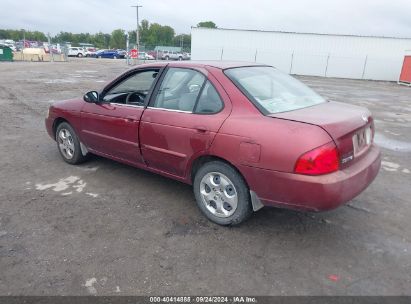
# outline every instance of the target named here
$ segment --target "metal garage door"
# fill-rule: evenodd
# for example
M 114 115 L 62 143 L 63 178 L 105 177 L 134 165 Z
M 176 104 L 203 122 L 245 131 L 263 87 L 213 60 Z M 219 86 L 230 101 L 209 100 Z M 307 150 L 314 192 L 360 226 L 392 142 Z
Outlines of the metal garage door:
M 405 56 L 400 77 L 399 80 L 400 83 L 403 83 L 411 85 L 411 55 L 409 56 Z

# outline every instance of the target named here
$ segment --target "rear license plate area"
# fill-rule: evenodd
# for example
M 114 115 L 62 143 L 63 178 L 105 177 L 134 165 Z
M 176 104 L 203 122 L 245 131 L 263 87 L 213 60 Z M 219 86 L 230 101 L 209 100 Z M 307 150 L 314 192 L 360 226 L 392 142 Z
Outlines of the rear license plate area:
M 362 129 L 355 134 L 353 135 L 352 139 L 354 151 L 354 157 L 362 153 L 366 150 L 367 150 L 371 143 L 372 135 L 372 133 L 371 126 L 365 127 L 367 128 Z

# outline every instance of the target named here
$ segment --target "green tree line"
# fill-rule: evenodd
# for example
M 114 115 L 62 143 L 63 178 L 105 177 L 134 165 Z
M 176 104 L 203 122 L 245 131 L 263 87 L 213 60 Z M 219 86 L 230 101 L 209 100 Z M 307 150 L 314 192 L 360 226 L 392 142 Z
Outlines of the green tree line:
M 161 25 L 157 23 L 151 23 L 147 20 L 142 20 L 139 29 L 141 47 L 147 50 L 153 49 L 157 46 L 182 46 L 184 50 L 189 51 L 191 48 L 191 35 L 187 34 L 182 34 L 176 35 L 175 31 L 171 26 L 165 25 Z M 105 48 L 124 49 L 126 46 L 126 31 L 122 29 L 116 29 L 109 33 L 98 32 L 94 34 L 86 33 L 81 33 L 61 32 L 51 37 L 52 43 L 62 43 L 69 42 L 74 46 L 78 46 L 79 43 L 88 43 L 92 44 L 98 48 Z M 0 29 L 0 39 L 10 39 L 17 41 L 25 39 L 32 41 L 41 41 L 46 42 L 48 39 L 46 34 L 38 31 L 13 30 L 9 29 Z M 136 30 L 128 31 L 130 47 L 136 45 Z M 216 28 L 215 22 L 210 21 L 197 23 L 197 27 L 203 27 Z

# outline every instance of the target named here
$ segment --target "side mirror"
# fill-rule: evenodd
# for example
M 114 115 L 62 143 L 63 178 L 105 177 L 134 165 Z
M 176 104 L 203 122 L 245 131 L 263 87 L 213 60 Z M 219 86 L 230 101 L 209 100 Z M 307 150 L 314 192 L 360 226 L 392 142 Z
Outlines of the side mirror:
M 92 103 L 97 103 L 99 100 L 99 95 L 97 91 L 89 91 L 91 92 L 87 92 L 83 97 L 83 99 L 85 102 Z

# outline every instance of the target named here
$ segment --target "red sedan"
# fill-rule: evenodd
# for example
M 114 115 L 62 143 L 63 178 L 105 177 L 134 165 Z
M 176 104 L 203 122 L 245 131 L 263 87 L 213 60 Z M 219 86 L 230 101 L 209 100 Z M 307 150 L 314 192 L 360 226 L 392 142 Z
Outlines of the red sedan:
M 145 64 L 126 72 L 111 82 L 100 92 L 90 91 L 83 98 L 58 102 L 50 107 L 46 123 L 48 133 L 56 142 L 63 160 L 70 164 L 79 164 L 91 153 L 154 172 L 193 185 L 195 197 L 199 208 L 211 221 L 223 225 L 233 225 L 241 222 L 263 206 L 272 206 L 317 211 L 335 208 L 357 196 L 373 181 L 379 171 L 381 159 L 379 149 L 373 142 L 375 130 L 372 116 L 366 108 L 326 100 L 297 80 L 269 66 L 228 62 L 178 62 Z

